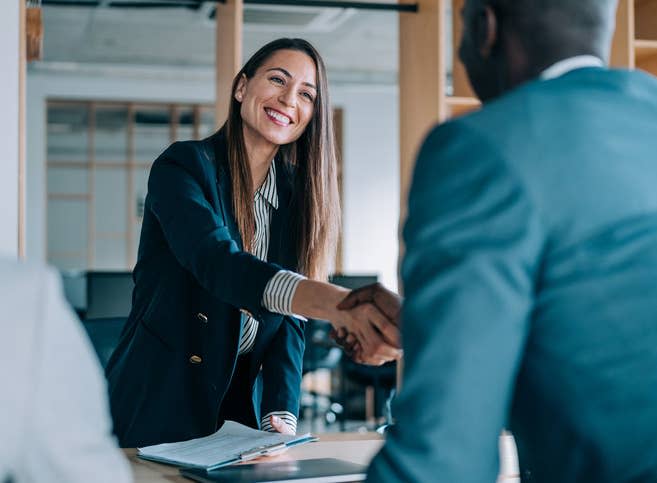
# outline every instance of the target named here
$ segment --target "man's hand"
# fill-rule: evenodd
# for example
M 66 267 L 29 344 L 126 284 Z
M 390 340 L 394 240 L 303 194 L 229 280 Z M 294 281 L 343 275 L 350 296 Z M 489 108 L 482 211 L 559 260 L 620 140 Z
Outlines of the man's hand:
M 362 303 L 348 310 L 335 310 L 336 314 L 332 321 L 333 327 L 337 330 L 343 330 L 355 339 L 358 344 L 357 357 L 353 358 L 358 362 L 371 365 L 380 365 L 384 363 L 401 357 L 399 330 L 380 310 L 371 303 Z
M 359 347 L 358 355 L 361 362 L 376 365 L 401 357 L 399 328 L 393 320 L 397 318 L 398 312 L 394 305 L 395 295 L 380 287 L 371 294 L 365 290 L 355 291 L 355 297 L 346 289 L 332 284 L 310 280 L 302 280 L 298 285 L 292 301 L 292 312 L 307 317 L 330 321 L 335 330 L 343 329 L 357 339 Z M 376 305 L 375 301 L 381 303 L 388 316 Z M 369 302 L 364 300 L 371 298 Z
M 359 353 L 360 347 L 357 340 L 353 334 L 348 333 L 346 329 L 342 328 L 338 329 L 331 329 L 329 336 L 340 346 L 347 355 L 353 359 Z
M 348 326 L 336 327 L 330 334 L 347 354 L 357 362 L 373 365 L 380 365 L 386 362 L 400 358 L 402 354 L 399 333 L 401 298 L 396 294 L 386 289 L 381 284 L 377 283 L 350 292 L 340 303 L 337 308 L 341 310 L 352 312 L 367 312 L 370 323 L 366 328 L 370 334 L 373 330 L 375 334 L 365 340 L 360 333 L 363 329 L 363 325 L 358 327 L 359 331 L 354 333 Z M 369 341 L 375 340 L 374 345 Z
M 400 316 L 402 300 L 399 295 L 385 288 L 384 286 L 377 282 L 352 291 L 340 303 L 337 308 L 341 310 L 348 310 L 365 303 L 371 303 L 375 306 L 394 324 L 398 327 L 400 326 Z

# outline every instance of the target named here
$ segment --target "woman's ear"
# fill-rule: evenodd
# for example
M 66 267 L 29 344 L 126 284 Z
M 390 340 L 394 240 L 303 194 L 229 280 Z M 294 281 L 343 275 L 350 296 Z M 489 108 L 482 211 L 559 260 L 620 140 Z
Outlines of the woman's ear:
M 237 86 L 235 90 L 234 97 L 238 102 L 242 102 L 245 93 L 247 81 L 246 75 L 242 74 L 238 82 Z
M 477 48 L 482 58 L 487 59 L 490 57 L 498 40 L 498 20 L 495 12 L 489 5 L 485 5 L 482 9 L 477 18 Z

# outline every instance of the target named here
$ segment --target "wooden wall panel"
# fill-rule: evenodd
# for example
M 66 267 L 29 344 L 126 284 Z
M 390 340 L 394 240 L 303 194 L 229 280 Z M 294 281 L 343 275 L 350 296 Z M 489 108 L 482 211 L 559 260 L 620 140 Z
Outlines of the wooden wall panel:
M 445 36 L 445 24 L 446 0 L 404 0 L 399 3 L 418 3 L 418 13 L 399 13 L 399 82 L 400 96 L 399 100 L 400 118 L 400 222 L 404 220 L 406 213 L 407 195 L 417 152 L 428 130 L 437 122 L 445 119 L 447 115 L 447 108 L 445 100 L 446 88 L 445 46 L 442 40 Z
M 644 40 L 657 40 L 657 0 L 635 0 L 635 20 L 636 38 Z
M 614 34 L 611 53 L 610 63 L 612 67 L 629 68 L 634 68 L 635 64 L 634 43 L 635 34 L 634 15 L 634 0 L 620 0 L 617 13 L 616 22 L 616 30 Z
M 465 0 L 453 0 L 452 16 L 453 66 L 452 78 L 453 88 L 453 96 L 460 97 L 476 97 L 471 87 L 464 65 L 459 59 L 458 52 L 461 40 L 463 25 L 461 13 Z
M 225 3 L 216 3 L 216 101 L 215 122 L 218 128 L 224 123 L 227 118 L 230 101 L 232 80 L 241 67 L 242 57 L 243 0 L 226 0 Z
M 20 259 L 25 259 L 26 235 L 25 209 L 26 197 L 26 85 L 26 8 L 24 0 L 19 0 L 19 77 L 18 94 L 19 98 L 18 123 L 18 177 L 17 181 L 18 185 L 18 201 L 17 254 Z

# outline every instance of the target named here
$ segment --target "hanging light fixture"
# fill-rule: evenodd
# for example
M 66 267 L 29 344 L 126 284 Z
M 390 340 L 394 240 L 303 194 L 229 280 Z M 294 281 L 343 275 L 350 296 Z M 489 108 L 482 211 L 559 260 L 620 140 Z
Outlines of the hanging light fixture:
M 33 61 L 42 59 L 43 41 L 43 25 L 41 4 L 41 0 L 26 0 L 26 51 L 27 61 Z

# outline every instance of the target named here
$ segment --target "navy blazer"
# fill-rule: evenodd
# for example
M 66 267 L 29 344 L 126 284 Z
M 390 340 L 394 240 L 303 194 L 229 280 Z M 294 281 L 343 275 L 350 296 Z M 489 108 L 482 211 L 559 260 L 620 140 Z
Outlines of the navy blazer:
M 282 268 L 297 270 L 296 246 L 290 236 L 296 225 L 292 215 L 301 211 L 293 209 L 294 169 L 276 158 L 277 188 L 280 207 L 272 211 L 270 244 L 267 263 L 244 251 L 233 213 L 225 134 L 221 131 L 204 140 L 173 143 L 153 164 L 150 175 L 137 263 L 133 274 L 135 285 L 131 311 L 118 345 L 107 366 L 111 409 L 120 446 L 131 447 L 189 439 L 213 433 L 223 423 L 218 414 L 228 405 L 243 412 L 245 420 L 255 427 L 259 425 L 259 413 L 285 410 L 297 415 L 304 345 L 303 323 L 294 318 L 269 312 L 261 305 L 264 288 L 273 275 Z M 261 322 L 250 360 L 249 388 L 253 388 L 258 375 L 263 379 L 261 391 L 247 391 L 229 400 L 223 400 L 235 369 L 242 324 L 239 310 L 252 314 Z

